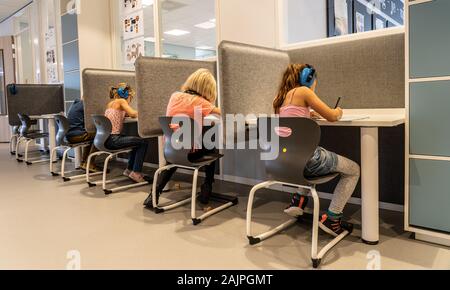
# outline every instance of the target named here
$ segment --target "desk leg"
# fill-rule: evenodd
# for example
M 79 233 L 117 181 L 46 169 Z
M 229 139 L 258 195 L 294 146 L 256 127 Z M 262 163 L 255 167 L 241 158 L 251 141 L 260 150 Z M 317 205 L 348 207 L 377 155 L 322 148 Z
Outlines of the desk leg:
M 361 142 L 362 184 L 362 239 L 364 243 L 371 245 L 377 245 L 379 242 L 379 153 L 378 130 L 377 126 L 372 128 L 361 128 Z
M 56 146 L 56 128 L 55 119 L 49 119 L 48 121 L 49 139 L 49 149 L 51 153 Z M 55 160 L 57 159 L 53 160 L 51 161 L 57 161 Z
M 82 148 L 78 147 L 74 149 L 75 161 L 75 168 L 80 168 L 82 159 Z M 85 150 L 89 150 L 91 148 L 87 147 L 83 149 Z

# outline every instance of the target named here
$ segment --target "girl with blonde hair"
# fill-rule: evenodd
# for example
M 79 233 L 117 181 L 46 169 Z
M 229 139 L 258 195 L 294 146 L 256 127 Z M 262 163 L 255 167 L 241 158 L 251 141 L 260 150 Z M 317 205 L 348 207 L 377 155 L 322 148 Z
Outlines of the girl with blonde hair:
M 171 97 L 167 109 L 166 116 L 171 117 L 182 116 L 186 116 L 192 119 L 195 119 L 196 112 L 201 112 L 202 119 L 212 114 L 217 115 L 221 115 L 221 110 L 215 106 L 217 95 L 217 87 L 215 78 L 209 70 L 205 69 L 199 69 L 191 75 L 189 77 L 181 88 L 181 91 L 174 93 Z M 215 162 L 206 167 L 206 177 L 201 188 L 201 193 L 199 199 L 203 204 L 208 204 L 214 181 L 216 162 Z M 159 197 L 165 187 L 176 171 L 176 167 L 163 172 L 158 180 L 157 189 L 157 197 Z M 211 153 L 211 151 L 204 148 L 194 152 L 192 158 L 200 158 L 206 154 Z M 143 204 L 148 208 L 152 208 L 152 193 Z

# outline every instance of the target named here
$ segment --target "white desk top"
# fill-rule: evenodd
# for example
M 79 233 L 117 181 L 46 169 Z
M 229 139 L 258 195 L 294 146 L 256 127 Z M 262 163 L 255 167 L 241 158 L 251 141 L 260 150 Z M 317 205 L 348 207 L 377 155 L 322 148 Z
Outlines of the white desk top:
M 353 127 L 393 127 L 398 126 L 406 122 L 406 113 L 405 109 L 348 109 L 344 111 L 344 117 L 349 118 L 361 118 L 360 120 L 348 121 L 329 122 L 325 120 L 317 120 L 318 124 L 321 126 Z M 255 119 L 248 119 L 247 124 L 251 126 L 256 126 L 257 120 Z
M 316 120 L 320 126 L 332 126 L 365 127 L 395 127 L 405 123 L 406 121 L 406 113 L 405 109 L 349 109 L 344 111 L 344 117 L 353 117 L 357 118 L 361 117 L 361 120 L 347 121 L 329 122 L 325 120 Z
M 32 119 L 36 120 L 43 119 L 41 120 L 48 119 L 55 119 L 55 116 L 62 115 L 64 114 L 62 113 L 56 113 L 58 114 L 53 114 L 39 115 L 29 116 L 31 120 Z

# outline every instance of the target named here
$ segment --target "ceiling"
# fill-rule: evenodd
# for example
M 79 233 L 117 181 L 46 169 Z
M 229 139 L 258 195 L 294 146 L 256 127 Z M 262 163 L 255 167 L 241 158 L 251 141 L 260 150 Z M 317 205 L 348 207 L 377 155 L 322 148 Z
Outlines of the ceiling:
M 168 43 L 176 45 L 191 47 L 198 47 L 202 46 L 211 47 L 216 47 L 216 32 L 215 28 L 209 29 L 196 28 L 195 25 L 206 22 L 215 18 L 215 0 L 164 0 L 162 3 L 162 28 L 164 43 Z M 145 29 L 145 33 L 147 37 L 153 36 L 153 6 L 150 6 L 144 9 Z M 188 31 L 191 33 L 181 36 L 175 36 L 164 34 L 164 32 L 176 29 Z
M 0 0 L 0 22 L 4 21 L 7 18 L 19 10 L 23 7 L 33 1 L 29 0 Z

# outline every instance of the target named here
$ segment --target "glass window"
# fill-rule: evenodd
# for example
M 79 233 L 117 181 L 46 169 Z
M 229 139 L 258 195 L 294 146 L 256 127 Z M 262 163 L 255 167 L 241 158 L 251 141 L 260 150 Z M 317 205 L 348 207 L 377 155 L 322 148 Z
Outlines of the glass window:
M 404 0 L 283 0 L 282 22 L 283 32 L 283 44 L 291 44 L 306 41 L 326 38 L 393 27 L 404 25 Z
M 216 31 L 215 4 L 215 0 L 161 0 L 162 26 L 162 30 L 163 56 L 169 58 L 192 59 L 204 59 L 216 56 Z

